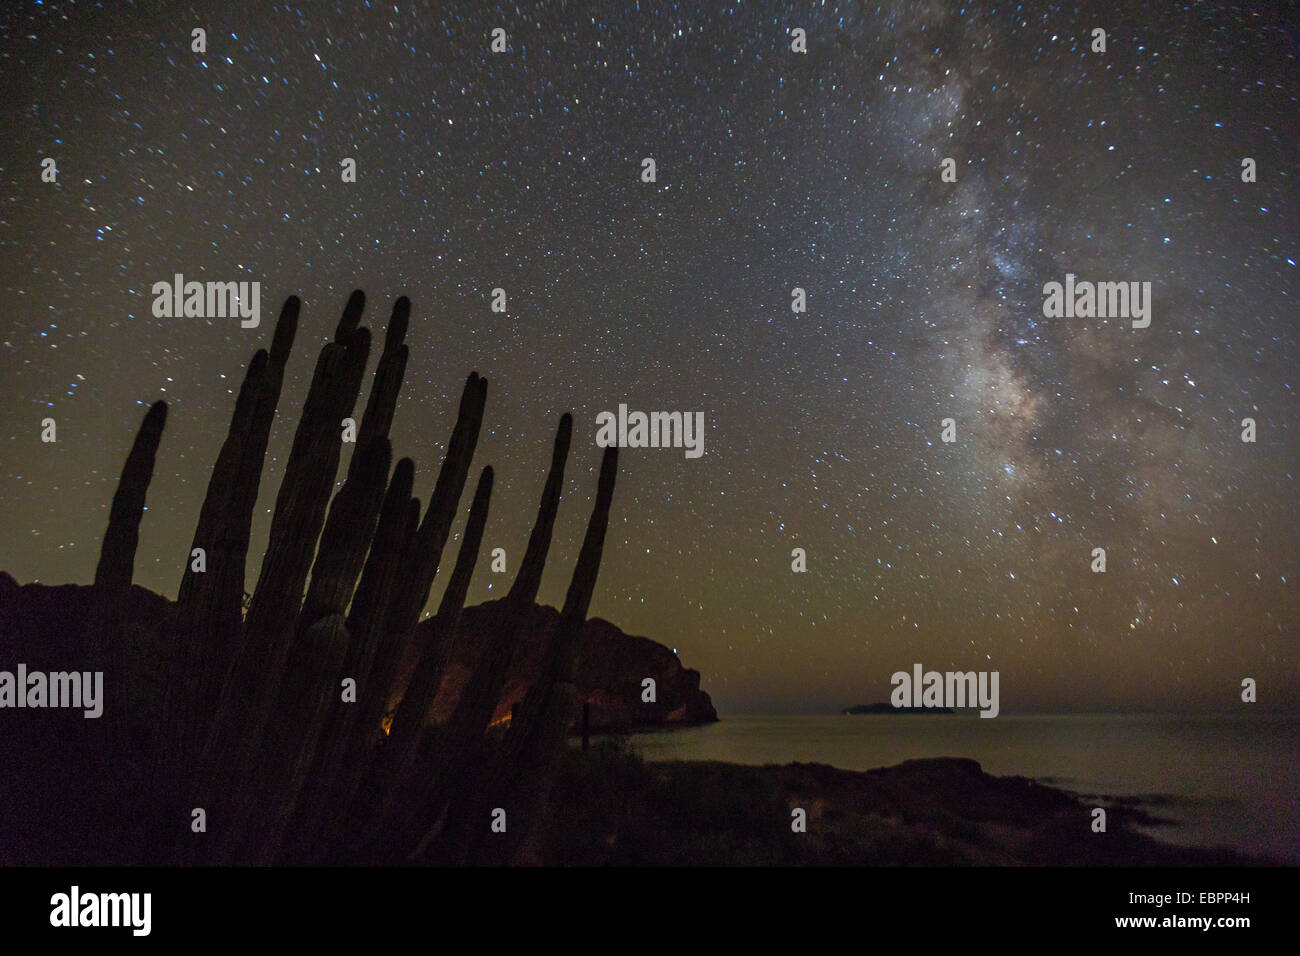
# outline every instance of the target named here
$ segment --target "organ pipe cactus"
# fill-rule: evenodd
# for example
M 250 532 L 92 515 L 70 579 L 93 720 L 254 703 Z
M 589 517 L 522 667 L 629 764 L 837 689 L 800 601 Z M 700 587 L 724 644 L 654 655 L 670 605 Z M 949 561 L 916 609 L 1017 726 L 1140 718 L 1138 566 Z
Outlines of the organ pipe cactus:
M 418 745 L 449 660 L 484 533 L 493 485 L 491 466 L 480 474 L 457 557 L 410 680 L 399 696 L 388 737 L 382 728 L 401 656 L 413 641 L 462 497 L 485 413 L 487 381 L 474 372 L 466 379 L 456 422 L 426 510 L 414 496 L 414 464 L 406 457 L 393 466 L 389 433 L 408 357 L 409 300 L 396 301 L 343 487 L 332 493 L 341 454 L 341 424 L 356 404 L 370 349 L 370 333 L 360 326 L 365 296 L 351 296 L 330 342 L 322 347 L 278 492 L 266 551 L 243 623 L 239 607 L 253 511 L 300 308 L 297 298 L 286 300 L 269 350 L 257 351 L 247 368 L 200 513 L 192 545 L 206 549 L 207 569 L 187 569 L 175 604 L 161 629 L 166 697 L 150 712 L 161 717 L 139 778 L 126 785 L 151 794 L 173 786 L 156 819 L 131 823 L 155 845 L 168 848 L 157 861 L 235 863 L 399 861 L 405 858 L 501 861 L 517 858 L 542 811 L 574 703 L 578 634 L 594 589 L 618 464 L 613 449 L 605 454 L 588 532 L 542 673 L 504 739 L 487 746 L 487 727 L 539 588 L 554 528 L 572 432 L 572 416 L 562 416 L 534 527 L 499 621 L 437 747 L 427 754 Z M 101 611 L 91 623 L 94 654 L 122 640 L 119 625 L 129 591 L 141 515 L 167 408 L 160 402 L 149 410 L 123 472 L 95 578 Z M 481 786 L 492 787 L 523 816 L 520 834 L 486 852 L 467 822 L 482 799 Z M 210 827 L 202 842 L 184 838 L 190 807 L 204 808 Z
M 255 353 L 242 385 L 229 431 L 212 472 L 191 547 L 204 549 L 207 570 L 199 573 L 188 560 L 175 606 L 164 630 L 164 645 L 170 656 L 166 702 L 159 728 L 160 742 L 170 751 L 172 776 L 186 772 L 179 760 L 205 742 L 202 735 L 217 703 L 222 683 L 238 648 L 242 623 L 246 560 L 265 453 L 281 391 L 285 367 L 296 332 L 301 300 L 292 295 L 284 304 L 277 322 L 270 351 Z

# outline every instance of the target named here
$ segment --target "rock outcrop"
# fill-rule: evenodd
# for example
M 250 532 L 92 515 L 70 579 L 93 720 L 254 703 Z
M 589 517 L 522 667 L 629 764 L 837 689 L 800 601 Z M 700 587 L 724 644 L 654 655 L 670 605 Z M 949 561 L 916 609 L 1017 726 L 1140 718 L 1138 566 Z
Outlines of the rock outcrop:
M 629 635 L 602 618 L 589 618 L 580 629 L 580 654 L 575 683 L 579 700 L 589 703 L 591 733 L 617 732 L 698 725 L 719 720 L 708 693 L 700 689 L 700 672 L 685 668 L 671 649 L 650 639 Z M 0 571 L 0 648 L 8 658 L 51 669 L 89 665 L 84 659 L 84 625 L 92 609 L 93 588 L 79 585 L 19 584 L 11 575 Z M 450 661 L 429 717 L 441 721 L 449 720 L 502 604 L 494 601 L 464 609 Z M 131 588 L 131 603 L 123 619 L 134 665 L 132 683 L 147 687 L 144 700 L 159 694 L 162 674 L 147 673 L 172 602 L 138 585 Z M 544 664 L 544 653 L 560 620 L 560 612 L 547 605 L 534 605 L 491 720 L 497 722 L 508 716 L 513 705 L 521 702 Z M 431 636 L 433 617 L 418 625 L 418 633 L 401 664 L 399 688 L 404 688 L 415 667 L 415 655 Z M 647 677 L 655 679 L 656 702 L 642 703 L 642 680 Z M 571 732 L 581 730 L 576 719 Z
M 622 732 L 659 727 L 690 726 L 713 722 L 719 718 L 708 694 L 700 689 L 700 672 L 683 667 L 674 651 L 650 639 L 629 635 L 602 618 L 589 618 L 582 626 L 575 684 L 579 700 L 589 704 L 591 733 Z M 451 716 L 481 651 L 502 611 L 502 601 L 493 601 L 465 609 L 443 683 L 429 716 L 442 723 Z M 544 666 L 543 655 L 560 620 L 560 612 L 547 605 L 533 605 L 491 720 L 504 722 L 514 705 L 520 703 Z M 644 678 L 655 680 L 655 703 L 642 702 Z M 409 658 L 402 663 L 402 686 L 415 666 Z M 419 625 L 421 632 L 434 627 L 432 618 Z M 581 709 L 570 731 L 578 732 Z

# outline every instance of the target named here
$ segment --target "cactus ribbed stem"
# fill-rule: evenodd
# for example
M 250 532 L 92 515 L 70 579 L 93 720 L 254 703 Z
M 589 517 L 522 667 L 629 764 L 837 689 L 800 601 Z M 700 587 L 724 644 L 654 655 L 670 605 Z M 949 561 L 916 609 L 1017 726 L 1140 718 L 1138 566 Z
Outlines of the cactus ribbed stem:
M 618 448 L 612 447 L 604 451 L 595 502 L 564 605 L 537 681 L 530 687 L 518 709 L 518 721 L 511 721 L 497 765 L 480 797 L 499 801 L 514 823 L 504 840 L 483 842 L 481 827 L 467 832 L 466 858 L 480 862 L 507 863 L 514 859 L 531 834 L 546 805 L 554 778 L 555 766 L 570 727 L 578 694 L 574 683 L 581 649 L 581 635 L 599 571 L 618 466 Z
M 425 853 L 439 833 L 438 821 L 447 806 L 452 827 L 463 807 L 458 805 L 461 794 L 474 791 L 474 769 L 480 760 L 481 740 L 497 703 L 527 615 L 532 612 L 549 548 L 563 482 L 563 476 L 571 439 L 573 417 L 567 413 L 561 418 L 555 439 L 551 465 L 529 542 L 512 587 L 504 602 L 501 621 L 491 637 L 440 738 L 434 764 L 429 798 L 423 809 L 427 826 L 412 856 L 417 858 Z

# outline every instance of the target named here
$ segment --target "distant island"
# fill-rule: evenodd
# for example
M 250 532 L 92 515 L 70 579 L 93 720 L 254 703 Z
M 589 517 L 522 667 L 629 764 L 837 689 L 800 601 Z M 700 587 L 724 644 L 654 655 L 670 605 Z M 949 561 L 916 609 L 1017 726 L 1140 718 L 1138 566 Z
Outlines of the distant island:
M 883 714 L 951 714 L 955 713 L 954 709 L 943 707 L 918 707 L 910 706 L 896 707 L 889 703 L 873 703 L 844 708 L 841 714 L 870 714 L 874 715 Z

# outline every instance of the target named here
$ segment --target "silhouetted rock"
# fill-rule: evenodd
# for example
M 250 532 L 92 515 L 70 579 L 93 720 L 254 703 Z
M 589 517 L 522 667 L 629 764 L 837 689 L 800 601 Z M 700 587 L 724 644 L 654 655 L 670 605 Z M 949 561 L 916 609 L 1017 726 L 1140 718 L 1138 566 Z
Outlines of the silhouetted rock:
M 700 689 L 700 672 L 684 668 L 672 650 L 650 639 L 629 635 L 602 618 L 589 618 L 582 627 L 579 664 L 575 682 L 579 700 L 590 703 L 591 732 L 625 732 L 656 727 L 693 726 L 719 720 L 708 693 Z M 66 669 L 88 666 L 85 625 L 92 607 L 93 586 L 28 584 L 20 586 L 10 574 L 0 571 L 0 651 L 13 660 L 23 660 L 33 668 Z M 466 608 L 443 683 L 431 714 L 437 720 L 449 718 L 501 606 L 500 600 Z M 543 666 L 543 656 L 561 616 L 553 606 L 535 605 L 493 715 L 494 722 L 509 714 L 512 705 L 521 701 Z M 133 586 L 124 620 L 127 636 L 137 650 L 135 678 L 150 685 L 163 677 L 155 673 L 152 652 L 172 601 L 141 586 Z M 643 678 L 656 680 L 656 703 L 641 703 Z M 420 635 L 410 650 L 417 651 L 428 640 L 433 618 L 419 624 Z M 399 687 L 404 687 L 415 665 L 411 652 L 402 663 Z
M 548 841 L 531 862 L 561 866 L 1003 866 L 1278 866 L 1279 861 L 1252 857 L 1224 848 L 1193 848 L 1167 844 L 1141 831 L 1152 818 L 1115 797 L 1085 798 L 1021 777 L 987 775 L 976 761 L 958 758 L 911 759 L 895 766 L 860 772 L 811 763 L 747 766 L 711 761 L 645 762 L 628 749 L 607 740 L 586 754 L 571 747 L 561 767 L 552 804 L 557 810 Z M 1108 807 L 1108 832 L 1103 836 L 1090 831 L 1091 806 Z M 807 832 L 793 832 L 789 824 L 796 808 L 806 812 Z
M 580 631 L 581 648 L 575 683 L 579 700 L 590 704 L 591 732 L 626 732 L 642 728 L 699 725 L 719 720 L 709 695 L 700 689 L 700 672 L 685 668 L 672 650 L 647 638 L 628 635 L 609 622 L 599 618 L 589 618 Z M 503 601 L 498 600 L 465 609 L 443 684 L 432 711 L 433 718 L 442 721 L 450 716 L 502 608 Z M 499 720 L 509 714 L 512 705 L 521 701 L 543 667 L 543 654 L 560 620 L 559 611 L 548 605 L 535 605 L 530 619 L 525 622 L 521 641 L 513 659 L 492 720 Z M 648 677 L 656 681 L 656 703 L 642 703 L 642 680 Z M 409 657 L 402 665 L 403 685 L 415 665 Z M 420 624 L 421 631 L 432 627 L 431 619 Z
M 7 572 L 0 571 L 0 655 L 11 661 L 23 661 L 33 669 L 69 670 L 86 668 L 90 665 L 87 629 L 95 599 L 95 586 L 70 584 L 54 586 L 37 583 L 21 585 Z M 141 586 L 130 586 L 123 621 L 128 638 L 146 640 L 156 632 L 173 602 Z

